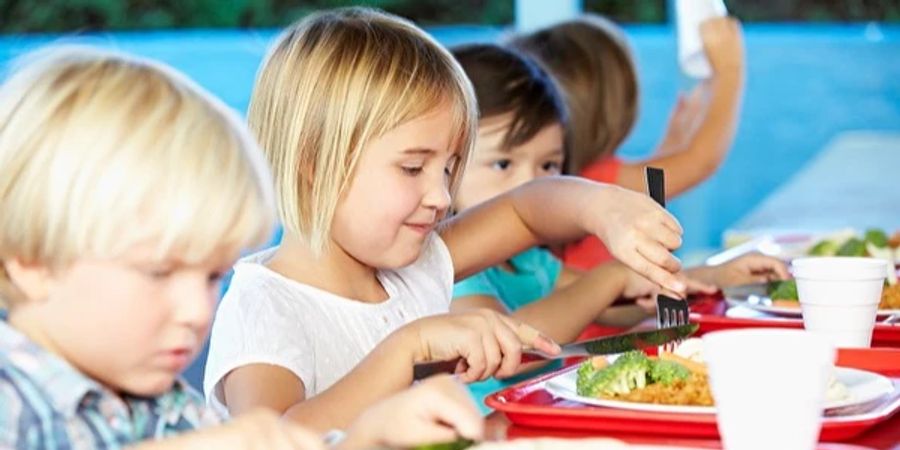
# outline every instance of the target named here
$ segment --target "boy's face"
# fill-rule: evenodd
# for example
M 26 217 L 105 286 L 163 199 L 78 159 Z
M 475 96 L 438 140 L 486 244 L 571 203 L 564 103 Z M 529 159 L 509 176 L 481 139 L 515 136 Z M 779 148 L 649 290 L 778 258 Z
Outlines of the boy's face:
M 452 168 L 458 159 L 451 130 L 452 112 L 449 105 L 443 105 L 428 113 L 401 125 L 370 142 L 361 153 L 351 184 L 339 201 L 332 227 L 332 240 L 348 255 L 368 266 L 378 268 L 398 268 L 413 263 L 420 255 L 426 238 L 446 212 L 450 203 L 448 170 Z
M 32 292 L 44 292 L 44 299 L 29 300 L 14 311 L 11 320 L 18 327 L 17 315 L 21 317 L 23 331 L 39 343 L 61 356 L 81 371 L 115 391 L 142 396 L 154 396 L 169 390 L 175 379 L 195 357 L 203 344 L 208 332 L 222 274 L 229 268 L 237 254 L 219 254 L 199 265 L 187 266 L 173 260 L 158 262 L 152 257 L 152 246 L 134 248 L 118 260 L 78 260 L 64 270 L 49 272 L 40 280 L 26 287 Z
M 454 207 L 458 212 L 513 189 L 528 181 L 544 176 L 560 174 L 564 158 L 564 133 L 561 125 L 555 122 L 543 128 L 528 141 L 512 148 L 503 148 L 501 144 L 508 130 L 512 118 L 509 114 L 484 118 L 480 122 L 475 149 L 462 181 L 454 202 Z

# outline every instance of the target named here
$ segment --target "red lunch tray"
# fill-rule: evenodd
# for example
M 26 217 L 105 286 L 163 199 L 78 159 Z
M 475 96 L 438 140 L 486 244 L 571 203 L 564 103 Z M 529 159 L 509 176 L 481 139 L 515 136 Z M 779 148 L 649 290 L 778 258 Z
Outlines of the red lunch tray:
M 639 411 L 593 406 L 556 398 L 542 387 L 546 380 L 567 371 L 576 370 L 578 366 L 571 366 L 535 379 L 523 382 L 493 394 L 486 398 L 485 403 L 490 407 L 505 414 L 509 421 L 516 425 L 527 427 L 576 430 L 592 432 L 644 434 L 677 437 L 719 438 L 714 414 L 682 414 Z M 821 441 L 837 442 L 852 439 L 874 426 L 890 418 L 900 410 L 900 349 L 855 349 L 838 351 L 838 365 L 878 372 L 891 377 L 895 385 L 895 393 L 863 406 L 864 410 L 853 411 L 854 415 L 825 417 L 820 436 Z

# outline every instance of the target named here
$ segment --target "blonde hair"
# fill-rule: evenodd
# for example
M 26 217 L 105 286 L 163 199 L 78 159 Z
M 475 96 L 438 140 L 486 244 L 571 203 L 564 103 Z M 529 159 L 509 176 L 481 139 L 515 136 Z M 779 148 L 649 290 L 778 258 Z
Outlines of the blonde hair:
M 382 12 L 364 8 L 345 8 L 312 15 L 286 29 L 278 39 L 261 67 L 249 107 L 248 120 L 272 166 L 280 218 L 285 229 L 295 233 L 315 252 L 321 252 L 327 244 L 336 207 L 342 193 L 349 184 L 362 149 L 373 139 L 449 101 L 453 110 L 454 121 L 447 125 L 454 130 L 460 159 L 451 172 L 450 191 L 455 192 L 477 132 L 477 110 L 473 90 L 464 72 L 449 53 L 424 32 L 408 21 Z
M 274 195 L 265 161 L 239 117 L 190 80 L 167 67 L 145 60 L 84 47 L 61 47 L 37 52 L 0 89 L 0 262 L 15 259 L 59 269 L 79 258 L 115 258 L 136 244 L 152 240 L 160 260 L 175 254 L 187 263 L 200 262 L 219 250 L 237 250 L 267 238 L 274 223 Z M 22 296 L 0 265 L 0 295 L 14 302 Z
M 612 22 L 602 16 L 587 14 L 579 18 L 551 26 L 511 40 L 510 45 L 532 56 L 547 69 L 560 85 L 568 106 L 572 141 L 567 161 L 567 172 L 577 174 L 593 161 L 611 156 L 629 134 L 637 118 L 639 94 L 637 75 L 631 51 L 620 28 Z

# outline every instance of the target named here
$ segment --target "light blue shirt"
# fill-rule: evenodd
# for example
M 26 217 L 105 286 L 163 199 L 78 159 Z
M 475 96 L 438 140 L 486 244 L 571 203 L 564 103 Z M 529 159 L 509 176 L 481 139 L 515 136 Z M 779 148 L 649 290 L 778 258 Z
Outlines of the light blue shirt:
M 205 406 L 202 396 L 179 380 L 169 392 L 154 398 L 142 398 L 117 395 L 94 380 L 84 375 L 65 361 L 44 349 L 4 322 L 0 322 L 0 448 L 34 449 L 115 449 L 146 440 L 161 438 L 220 422 L 220 417 Z
M 491 267 L 455 284 L 453 294 L 453 299 L 478 295 L 492 297 L 498 300 L 511 312 L 543 298 L 553 292 L 562 269 L 562 263 L 551 253 L 544 248 L 535 247 L 515 256 L 509 261 L 514 271 L 499 267 Z M 483 403 L 484 398 L 490 394 L 515 383 L 560 368 L 561 362 L 557 361 L 534 371 L 503 380 L 493 378 L 469 385 L 470 392 L 477 401 L 483 413 L 491 412 Z

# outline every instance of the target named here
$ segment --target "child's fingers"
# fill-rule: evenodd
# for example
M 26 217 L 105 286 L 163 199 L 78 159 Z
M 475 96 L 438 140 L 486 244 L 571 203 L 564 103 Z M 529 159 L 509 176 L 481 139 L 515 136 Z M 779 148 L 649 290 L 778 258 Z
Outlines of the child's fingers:
M 640 254 L 653 265 L 665 270 L 671 274 L 678 272 L 681 268 L 681 262 L 670 252 L 668 248 L 657 242 L 650 241 L 649 239 L 642 239 L 637 242 L 636 249 Z
M 686 292 L 686 286 L 670 271 L 665 269 L 649 260 L 636 251 L 628 254 L 622 257 L 622 262 L 629 266 L 644 277 L 666 289 L 682 295 Z
M 680 238 L 684 233 L 683 228 L 675 217 L 669 212 L 659 207 L 662 214 L 660 219 L 660 223 L 669 231 L 673 233 L 678 236 L 679 247 L 680 245 Z
M 485 359 L 485 367 L 480 379 L 484 379 L 488 378 L 497 372 L 504 359 L 504 355 L 501 350 L 501 346 L 498 341 L 494 333 L 488 332 L 482 336 L 482 345 L 484 349 Z
M 297 425 L 285 420 L 285 431 L 284 435 L 285 439 L 285 449 L 325 450 L 325 446 L 321 438 L 315 434 Z
M 534 349 L 554 355 L 561 351 L 560 345 L 552 339 L 526 323 L 505 316 L 501 319 L 506 321 L 509 327 L 514 331 L 520 342 L 527 349 Z
M 435 422 L 444 423 L 452 427 L 459 435 L 471 439 L 481 439 L 484 432 L 484 423 L 476 406 L 468 392 L 450 376 L 440 376 L 429 380 L 420 386 L 434 391 L 434 395 L 427 403 Z
M 714 294 L 719 290 L 717 286 L 712 284 L 706 283 L 700 280 L 685 276 L 681 277 L 687 288 L 687 293 L 695 293 Z
M 655 223 L 643 231 L 645 234 L 658 242 L 669 250 L 676 250 L 683 244 L 682 234 L 663 224 L 657 224 Z
M 496 324 L 494 332 L 494 337 L 500 347 L 503 354 L 501 363 L 495 375 L 499 377 L 507 377 L 513 375 L 521 363 L 521 354 L 523 343 L 515 331 L 516 327 L 515 321 L 509 317 L 497 314 L 496 319 Z

